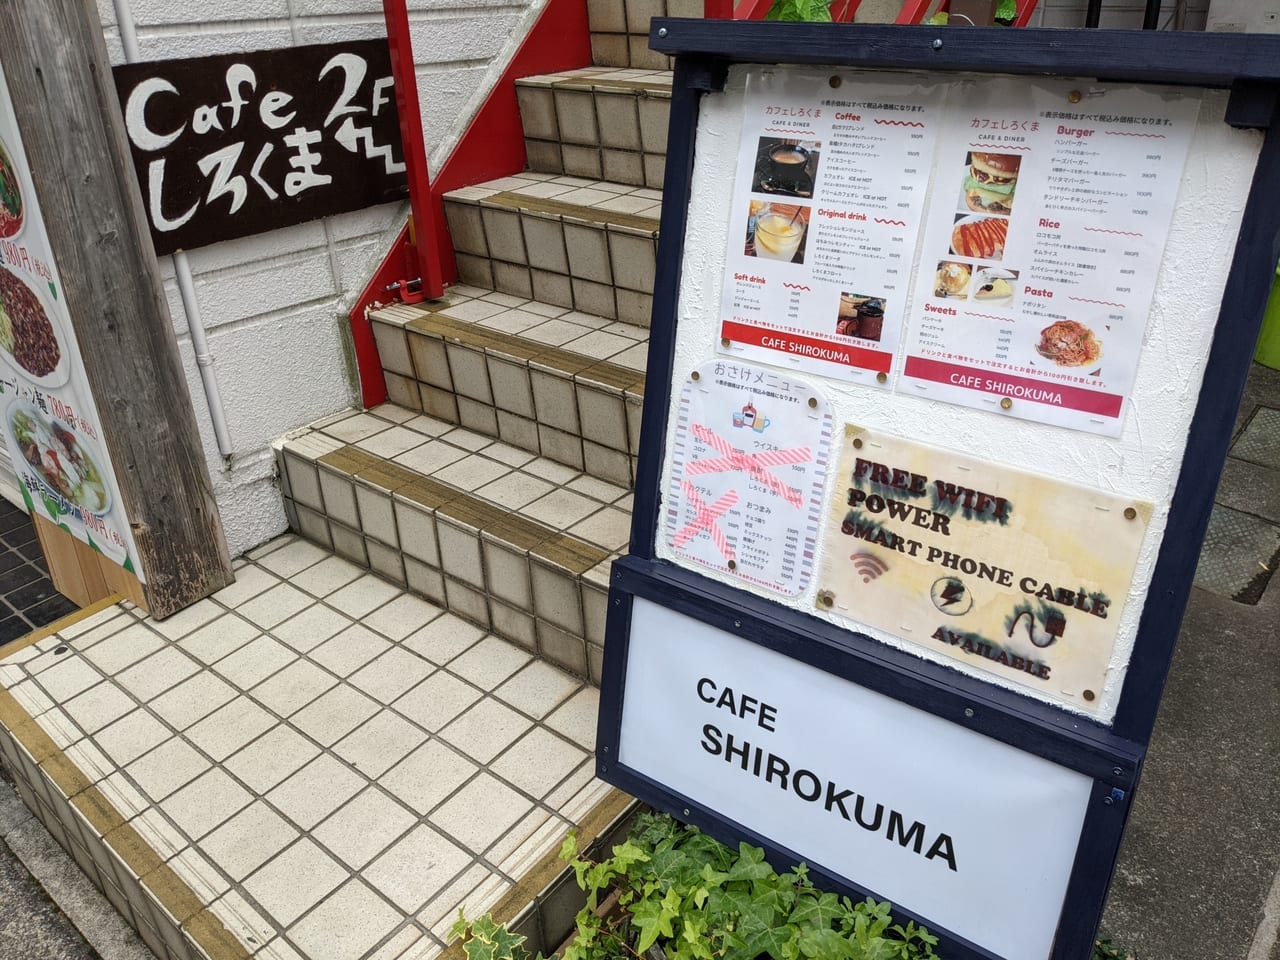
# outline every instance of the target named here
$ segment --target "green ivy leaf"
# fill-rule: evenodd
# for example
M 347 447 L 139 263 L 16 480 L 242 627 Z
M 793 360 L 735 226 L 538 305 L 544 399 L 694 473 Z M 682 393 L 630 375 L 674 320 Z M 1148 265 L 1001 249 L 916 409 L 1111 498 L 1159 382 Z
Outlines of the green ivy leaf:
M 807 923 L 827 927 L 838 919 L 843 912 L 836 894 L 824 893 L 815 898 L 811 897 L 803 898 L 794 908 L 789 918 L 789 922 L 802 925 Z
M 1017 18 L 1018 13 L 1017 4 L 1017 0 L 999 0 L 994 17 L 999 20 L 1013 20 Z
M 641 934 L 636 949 L 636 953 L 643 954 L 658 940 L 659 936 L 670 938 L 674 935 L 672 922 L 678 914 L 681 903 L 681 897 L 672 889 L 660 900 L 648 899 L 637 905 L 632 912 L 633 921 Z
M 571 830 L 563 842 L 558 855 L 561 860 L 568 861 L 573 860 L 576 856 L 578 851 L 576 830 Z
M 764 852 L 762 848 L 752 846 L 743 841 L 739 843 L 739 859 L 729 868 L 727 882 L 733 882 L 741 880 L 760 880 L 773 875 L 773 870 L 764 860 Z

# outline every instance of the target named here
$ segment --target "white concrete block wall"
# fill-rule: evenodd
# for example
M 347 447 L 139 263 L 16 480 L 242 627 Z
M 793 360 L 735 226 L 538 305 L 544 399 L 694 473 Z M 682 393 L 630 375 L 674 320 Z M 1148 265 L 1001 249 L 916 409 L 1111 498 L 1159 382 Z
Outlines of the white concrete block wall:
M 285 520 L 272 478 L 271 438 L 359 401 L 345 315 L 404 220 L 405 206 L 392 204 L 189 252 L 198 304 L 223 394 L 233 453 L 228 463 L 219 455 L 170 258 L 161 258 L 161 272 L 231 553 L 236 556 L 284 529 Z M 226 0 L 197 6 L 182 0 L 96 0 L 112 63 L 125 62 L 120 23 L 136 37 L 141 60 L 180 58 L 385 35 L 381 0 Z M 408 0 L 424 132 L 432 170 L 438 169 L 530 27 L 544 0 Z M 1035 25 L 1069 27 L 1082 25 L 1086 0 L 1041 0 Z M 1104 2 L 1103 26 L 1139 26 L 1144 8 L 1141 2 Z M 1209 0 L 1191 0 L 1188 28 L 1200 29 Z M 1172 3 L 1166 3 L 1165 22 L 1172 17 Z
M 282 531 L 287 526 L 275 480 L 270 441 L 287 432 L 360 401 L 346 315 L 404 221 L 407 204 L 389 204 L 189 251 L 196 307 L 203 321 L 218 378 L 233 452 L 227 461 L 219 454 L 171 257 L 160 257 L 160 271 L 230 552 L 236 556 Z M 140 60 L 167 59 L 385 36 L 382 0 L 226 0 L 198 6 L 181 0 L 97 0 L 111 62 L 126 62 L 119 23 L 136 38 Z M 429 165 L 437 170 L 530 27 L 544 0 L 408 0 Z
M 1030 25 L 1059 28 L 1083 27 L 1088 0 L 1040 0 Z M 1104 0 L 1099 26 L 1103 28 L 1134 29 L 1141 28 L 1144 19 L 1145 3 L 1134 0 Z M 1203 30 L 1210 0 L 1188 0 L 1185 26 L 1186 30 Z M 1161 29 L 1169 29 L 1174 19 L 1174 0 L 1163 0 L 1160 21 Z

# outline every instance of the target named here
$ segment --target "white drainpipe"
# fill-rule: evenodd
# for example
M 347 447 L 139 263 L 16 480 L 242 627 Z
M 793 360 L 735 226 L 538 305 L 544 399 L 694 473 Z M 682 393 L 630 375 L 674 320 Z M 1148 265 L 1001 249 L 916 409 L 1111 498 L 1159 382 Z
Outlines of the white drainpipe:
M 229 461 L 233 453 L 233 449 L 212 355 L 209 350 L 207 337 L 196 296 L 193 277 L 185 252 L 179 250 L 172 258 L 179 291 L 187 321 L 188 328 L 219 452 L 225 461 Z M 135 64 L 139 59 L 139 51 L 134 24 L 128 0 L 113 0 L 118 30 L 126 62 Z

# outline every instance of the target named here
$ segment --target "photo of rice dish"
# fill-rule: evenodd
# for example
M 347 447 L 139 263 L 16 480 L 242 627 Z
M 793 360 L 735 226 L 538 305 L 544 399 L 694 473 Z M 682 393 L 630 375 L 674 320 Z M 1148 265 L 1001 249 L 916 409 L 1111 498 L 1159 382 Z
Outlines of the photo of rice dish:
M 102 474 L 93 457 L 75 431 L 60 421 L 47 419 L 37 408 L 23 401 L 18 401 L 9 410 L 9 424 L 12 444 L 50 492 L 96 514 L 103 514 L 109 509 L 110 499 Z
M 3 141 L 0 141 L 0 238 L 14 237 L 21 231 L 24 218 L 24 207 L 16 170 L 10 155 Z
M 61 349 L 52 324 L 42 303 L 36 293 L 16 274 L 4 267 L 0 267 L 0 348 L 10 355 L 20 368 L 36 378 L 45 377 L 54 372 L 61 358 Z

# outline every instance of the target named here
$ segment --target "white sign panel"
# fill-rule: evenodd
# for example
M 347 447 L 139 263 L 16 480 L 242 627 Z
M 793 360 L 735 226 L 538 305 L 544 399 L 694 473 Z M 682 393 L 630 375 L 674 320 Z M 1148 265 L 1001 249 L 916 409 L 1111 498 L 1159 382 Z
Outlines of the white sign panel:
M 1086 777 L 637 597 L 633 605 L 618 762 L 821 866 L 1010 960 L 1039 960 L 1050 955 L 1093 781 Z
M 667 539 L 676 557 L 787 596 L 799 596 L 812 576 L 821 511 L 822 493 L 834 425 L 826 398 L 809 384 L 765 368 L 728 359 L 705 363 L 692 373 L 683 390 L 673 438 L 674 461 L 665 509 Z

